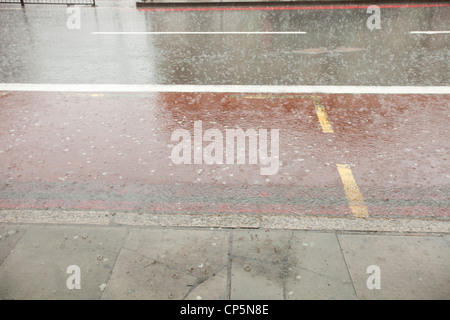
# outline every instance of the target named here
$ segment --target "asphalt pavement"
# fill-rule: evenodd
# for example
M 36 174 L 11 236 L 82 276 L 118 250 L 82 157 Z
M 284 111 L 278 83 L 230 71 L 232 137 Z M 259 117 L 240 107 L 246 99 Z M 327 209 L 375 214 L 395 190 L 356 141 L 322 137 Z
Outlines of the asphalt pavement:
M 0 4 L 0 256 L 0 299 L 168 299 L 220 300 L 375 299 L 448 299 L 450 295 L 450 175 L 448 122 L 450 115 L 449 59 L 450 5 L 442 3 L 380 5 L 378 13 L 359 6 L 251 7 L 136 8 L 134 1 L 96 1 L 97 6 L 76 6 Z

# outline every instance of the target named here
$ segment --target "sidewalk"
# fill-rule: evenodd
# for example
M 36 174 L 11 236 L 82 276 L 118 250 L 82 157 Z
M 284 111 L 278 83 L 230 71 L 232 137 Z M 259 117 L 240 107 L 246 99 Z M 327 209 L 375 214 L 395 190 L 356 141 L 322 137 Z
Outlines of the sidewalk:
M 168 223 L 169 227 L 146 225 L 135 219 L 135 223 L 115 223 L 120 220 L 108 220 L 107 224 L 94 219 L 72 223 L 59 223 L 56 217 L 51 221 L 37 220 L 33 223 L 7 223 L 4 218 L 0 224 L 0 299 L 185 299 L 189 300 L 244 299 L 450 299 L 450 233 L 342 231 L 325 229 L 315 231 L 273 228 L 273 225 L 224 228 L 187 226 L 181 227 Z M 70 265 L 79 266 L 81 275 L 81 289 L 68 289 L 66 283 L 71 274 L 66 272 Z M 371 276 L 366 269 L 374 264 L 380 268 L 380 289 L 367 289 L 367 279 Z M 333 224 L 333 218 L 325 218 Z

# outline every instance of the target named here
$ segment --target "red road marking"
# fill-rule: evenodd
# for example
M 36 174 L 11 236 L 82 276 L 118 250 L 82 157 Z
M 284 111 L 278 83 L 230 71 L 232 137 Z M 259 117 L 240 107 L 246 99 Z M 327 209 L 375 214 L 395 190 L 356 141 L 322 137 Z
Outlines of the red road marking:
M 343 5 L 339 6 L 306 6 L 284 7 L 217 7 L 210 7 L 188 8 L 140 8 L 136 10 L 140 11 L 246 11 L 252 11 L 283 10 L 328 10 L 351 9 L 367 9 L 368 5 Z M 400 5 L 376 5 L 380 8 L 414 8 L 437 7 L 450 7 L 450 4 L 418 4 L 404 5 L 398 4 Z
M 343 216 L 351 214 L 347 205 L 335 206 L 331 209 L 327 209 L 308 207 L 301 205 L 265 205 L 263 209 L 239 205 L 232 205 L 224 203 L 216 204 L 217 209 L 213 209 L 209 206 L 205 206 L 204 203 L 193 202 L 181 203 L 182 207 L 165 203 L 157 203 L 150 205 L 141 206 L 137 203 L 126 201 L 116 201 L 92 200 L 70 201 L 60 200 L 8 199 L 1 199 L 0 205 L 0 209 L 20 209 L 47 210 L 51 209 L 66 210 L 84 210 L 107 211 L 138 211 L 135 206 L 139 206 L 143 212 L 156 213 L 162 214 L 166 213 L 181 214 L 189 214 L 194 211 L 203 213 L 218 214 L 222 213 L 229 214 L 296 214 L 307 211 L 304 215 L 339 215 Z

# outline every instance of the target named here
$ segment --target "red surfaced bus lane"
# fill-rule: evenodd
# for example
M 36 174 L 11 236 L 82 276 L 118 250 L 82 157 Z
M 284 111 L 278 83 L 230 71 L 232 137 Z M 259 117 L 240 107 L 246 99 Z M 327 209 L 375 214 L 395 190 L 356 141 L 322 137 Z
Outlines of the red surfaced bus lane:
M 269 214 L 286 214 L 378 216 L 449 217 L 448 197 L 449 171 L 448 153 L 450 137 L 446 128 L 450 95 L 389 95 L 315 94 L 151 93 L 15 92 L 11 91 L 1 96 L 0 124 L 2 145 L 0 152 L 0 206 L 5 209 L 24 208 L 39 209 L 48 208 L 186 213 L 191 212 Z M 191 137 L 191 162 L 176 164 L 172 158 L 172 152 L 182 139 L 173 139 L 173 133 L 180 129 L 194 137 L 195 121 L 201 121 L 203 137 L 199 161 L 194 162 L 195 146 Z M 244 133 L 255 132 L 258 139 L 260 130 L 279 130 L 278 140 L 252 146 L 249 135 L 244 137 L 245 146 L 236 139 L 234 161 L 226 162 L 226 132 L 239 130 Z M 256 164 L 250 161 L 251 155 L 260 155 L 260 147 L 270 156 L 278 142 L 277 157 L 278 171 L 269 175 L 260 174 L 264 165 L 258 157 Z M 208 162 L 206 156 L 215 157 L 222 147 L 223 162 Z M 212 145 L 221 135 L 224 143 Z

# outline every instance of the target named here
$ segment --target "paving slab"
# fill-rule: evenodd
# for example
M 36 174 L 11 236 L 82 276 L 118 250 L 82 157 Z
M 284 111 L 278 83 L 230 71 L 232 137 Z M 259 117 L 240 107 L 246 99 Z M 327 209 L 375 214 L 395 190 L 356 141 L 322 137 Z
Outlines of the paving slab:
M 228 287 L 228 272 L 227 268 L 223 268 L 219 273 L 213 275 L 209 278 L 200 283 L 186 296 L 185 300 L 226 300 L 229 298 Z
M 238 230 L 233 232 L 232 255 L 231 280 L 231 299 L 275 299 L 284 299 L 284 281 L 289 263 L 289 240 L 291 236 L 291 231 L 267 230 Z
M 52 226 L 31 226 L 19 241 L 13 250 L 0 266 L 0 299 L 99 299 L 103 293 L 101 287 L 109 278 L 126 233 L 126 229 L 90 227 Z M 80 289 L 68 289 L 66 282 L 74 273 L 67 273 L 67 268 L 72 265 L 80 267 Z
M 450 235 L 446 235 L 445 234 L 444 239 L 446 239 L 450 247 Z
M 19 225 L 1 224 L 0 227 L 0 265 L 10 253 L 18 241 L 23 235 L 27 229 L 27 226 Z
M 258 231 L 239 231 L 234 233 L 233 242 L 233 256 L 231 282 L 231 299 L 248 299 L 254 297 L 258 299 L 355 299 L 356 297 L 335 233 L 319 233 L 299 231 L 260 230 Z
M 286 299 L 322 299 L 357 299 L 348 270 L 340 250 L 340 246 L 334 233 L 294 232 L 290 245 L 295 263 L 292 267 L 286 280 Z
M 191 291 L 198 290 L 196 296 L 217 297 L 216 292 L 210 293 L 209 286 L 213 289 L 218 286 L 223 288 L 217 295 L 224 297 L 226 286 L 223 281 L 224 274 L 219 272 L 225 269 L 228 263 L 228 233 L 224 231 L 210 230 L 191 230 L 147 229 L 132 229 L 127 239 L 105 292 L 103 299 L 137 299 L 141 298 L 152 299 L 181 299 L 187 296 L 191 296 Z
M 448 299 L 450 295 L 450 249 L 444 237 L 422 236 L 370 235 L 340 234 L 338 236 L 342 249 L 357 295 L 358 299 Z M 367 282 L 370 276 L 375 275 L 374 271 L 366 272 L 368 267 L 373 265 L 378 266 L 380 271 L 380 289 L 368 289 Z
M 168 266 L 134 251 L 127 249 L 123 249 L 119 257 L 110 280 L 107 285 L 102 299 L 109 300 L 134 300 L 147 299 L 154 300 L 159 299 L 163 300 L 170 299 L 175 299 L 179 300 L 183 298 L 195 284 L 196 280 L 194 276 L 188 274 L 180 273 L 176 269 L 172 269 Z

